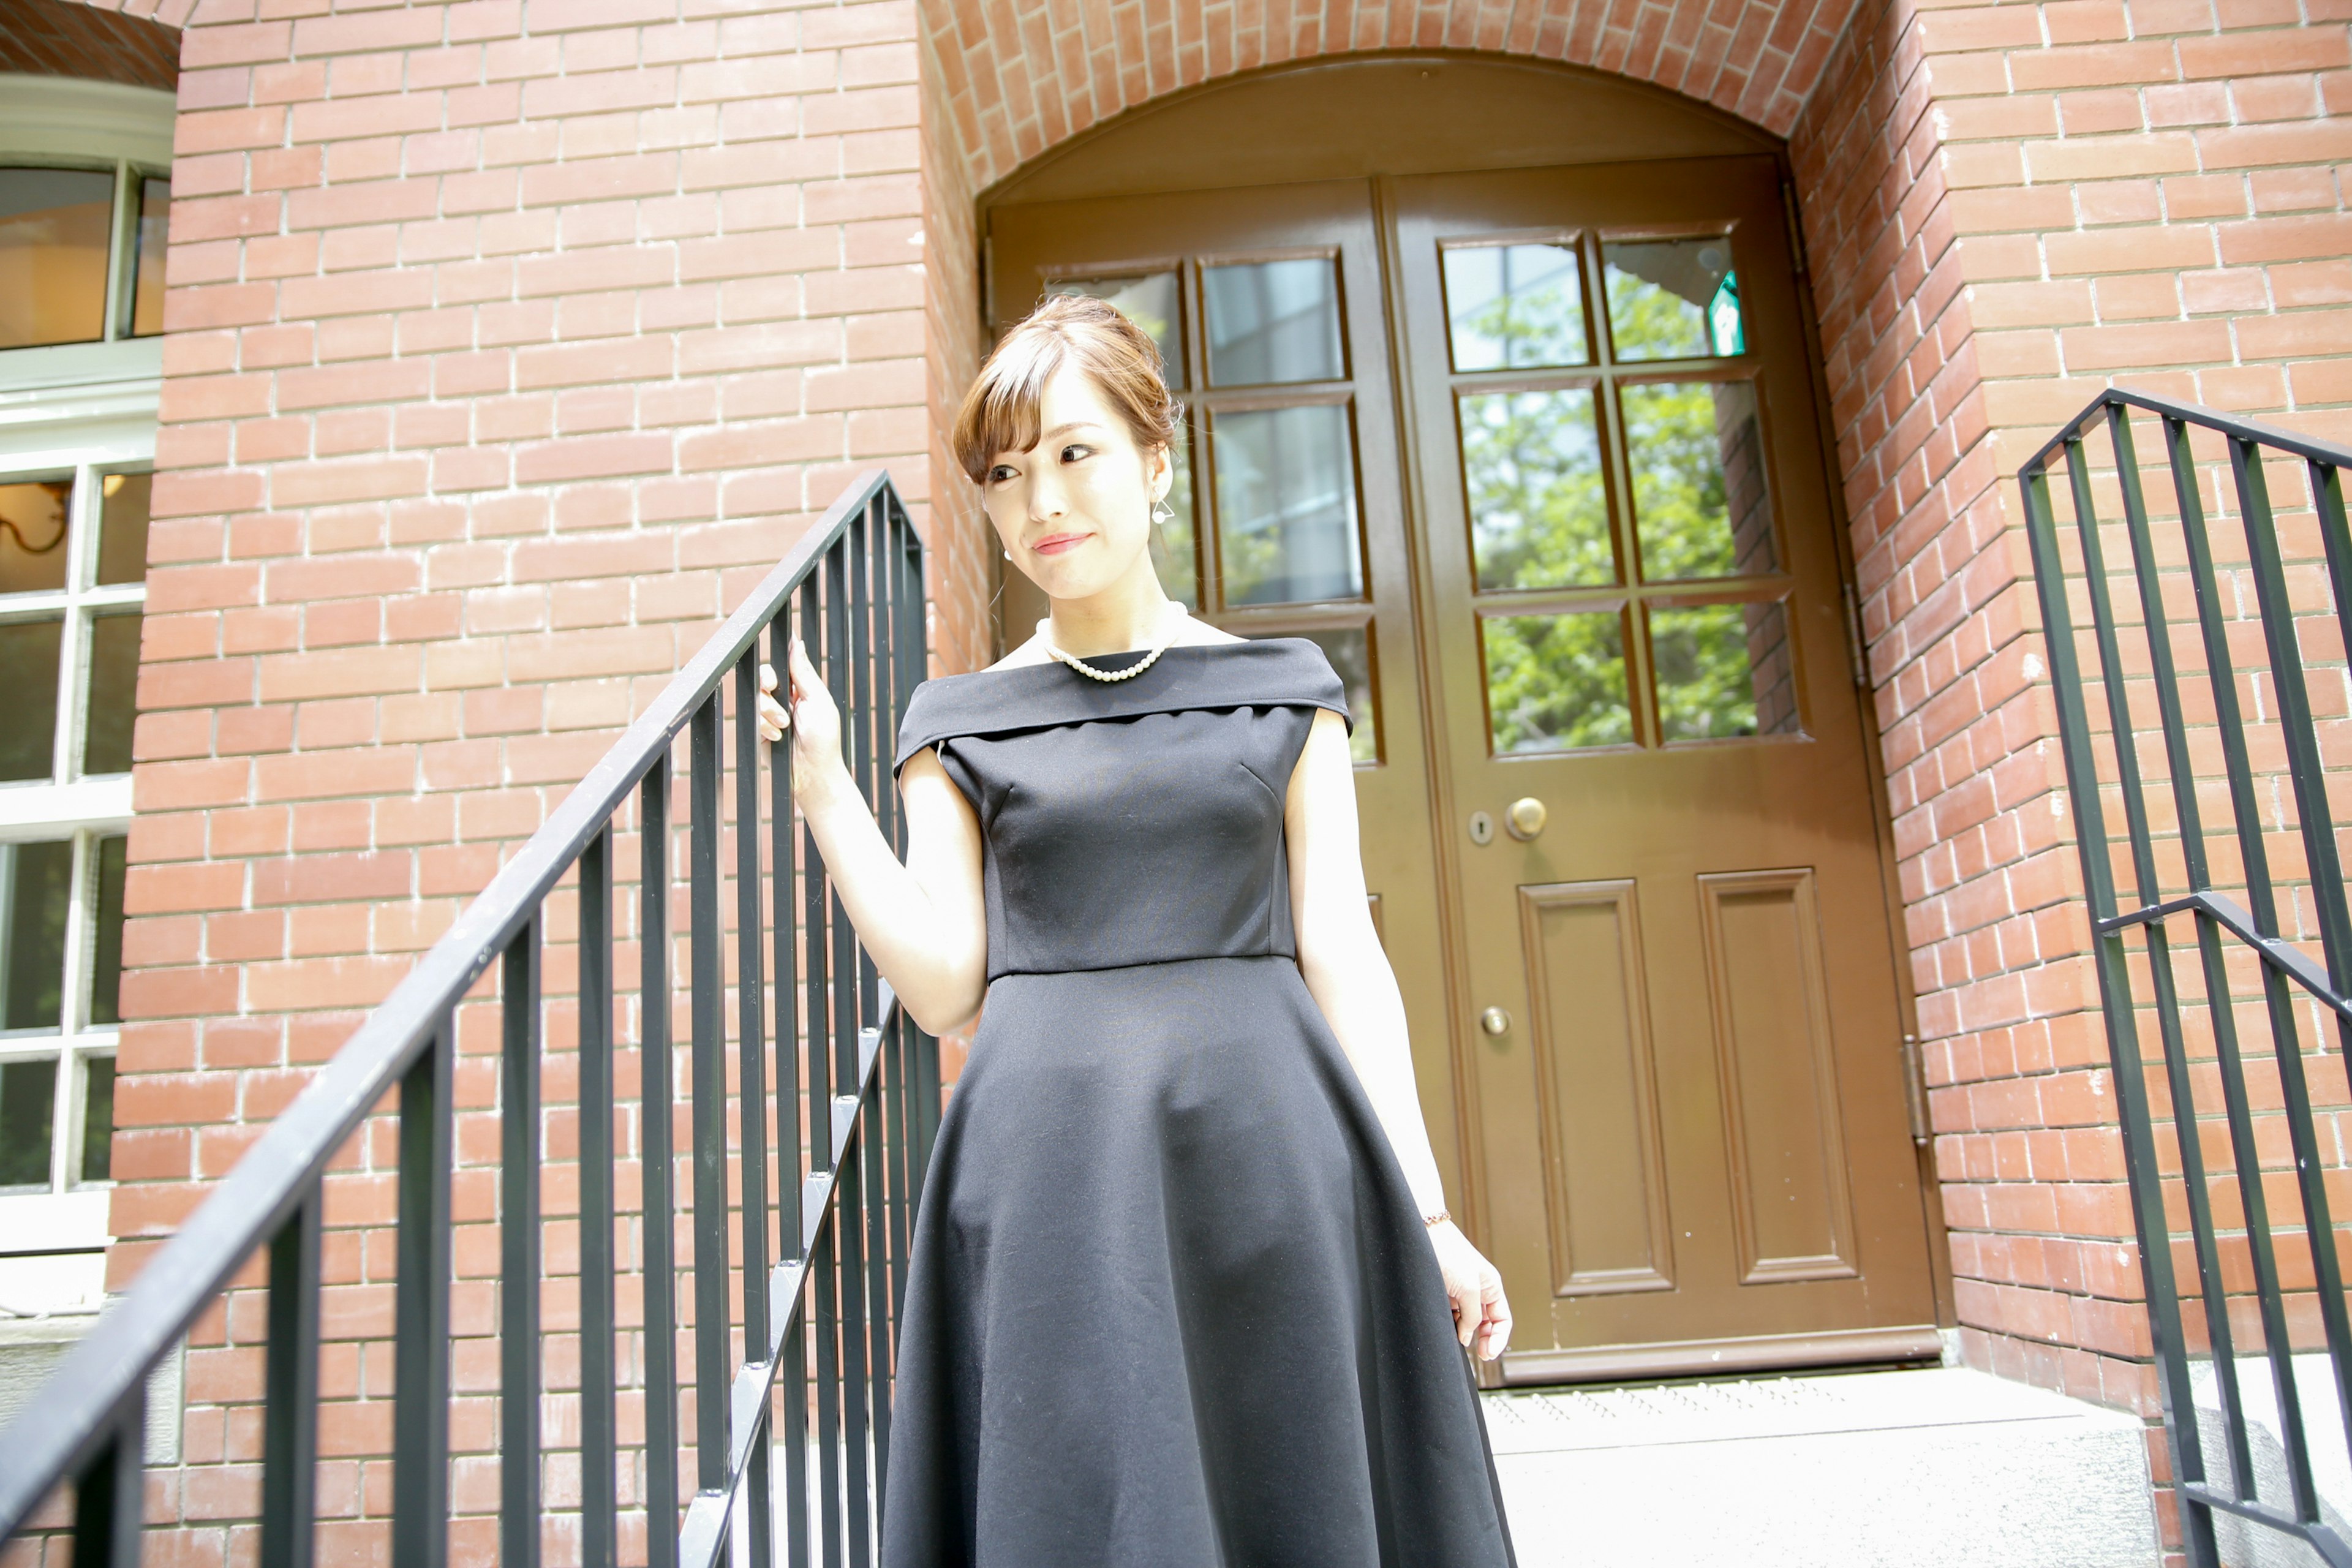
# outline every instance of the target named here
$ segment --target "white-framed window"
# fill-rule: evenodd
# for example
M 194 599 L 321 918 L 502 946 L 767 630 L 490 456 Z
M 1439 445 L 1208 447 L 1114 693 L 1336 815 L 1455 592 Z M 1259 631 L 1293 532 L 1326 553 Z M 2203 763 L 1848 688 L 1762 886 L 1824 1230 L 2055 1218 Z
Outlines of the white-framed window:
M 168 94 L 111 84 L 0 75 L 0 1315 L 94 1309 L 102 1289 L 121 972 L 132 724 L 143 610 L 157 395 L 173 105 Z

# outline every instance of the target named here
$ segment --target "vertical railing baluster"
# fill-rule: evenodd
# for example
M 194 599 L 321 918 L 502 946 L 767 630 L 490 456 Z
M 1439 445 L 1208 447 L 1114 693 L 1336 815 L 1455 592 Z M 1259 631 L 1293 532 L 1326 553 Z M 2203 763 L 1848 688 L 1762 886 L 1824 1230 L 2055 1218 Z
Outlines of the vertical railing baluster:
M 391 1560 L 394 1568 L 442 1568 L 446 1560 L 449 1373 L 448 1351 L 451 1229 L 452 1088 L 455 1049 L 454 1019 L 445 1013 L 436 1022 L 425 1048 L 402 1078 L 398 1114 L 394 1458 Z
M 719 924 L 719 810 L 722 760 L 719 700 L 715 692 L 697 708 L 690 721 L 689 896 L 693 1205 L 698 1485 L 706 1493 L 725 1488 L 728 1471 L 726 1435 L 730 1331 L 725 1068 L 722 1035 L 722 954 Z
M 2065 451 L 2095 642 L 2098 651 L 2118 788 L 2139 902 L 2149 907 L 2163 900 L 2130 709 L 2128 690 L 2084 441 L 2069 440 Z M 2163 1064 L 2173 1100 L 2176 1140 L 2192 1218 L 2192 1247 L 2203 1300 L 2223 1310 L 2222 1342 L 2227 1342 L 2225 1287 L 2211 1235 L 2210 1196 L 2205 1188 L 2194 1098 L 2179 1024 L 2170 952 L 2161 921 L 2149 921 L 2144 929 Z M 2187 1348 L 2188 1340 L 2178 1298 L 2169 1296 L 2148 1303 L 2158 1342 Z M 2207 1480 L 2201 1441 L 2193 1422 L 2179 1435 L 2179 1475 L 2191 1483 Z M 2137 500 L 2137 473 L 2121 478 L 2130 450 L 2127 428 L 2119 434 L 2111 421 L 2109 428 L 2126 500 L 2126 527 L 2137 540 L 2129 514 Z
M 87 1463 L 77 1479 L 72 1539 L 72 1563 L 78 1568 L 138 1568 L 142 1548 L 145 1389 L 142 1384 L 131 1389 L 111 1417 L 110 1436 Z
M 735 693 L 738 1059 L 741 1200 L 740 1215 L 745 1361 L 766 1363 L 773 1352 L 768 1299 L 767 1116 L 761 864 L 759 763 L 761 751 L 757 731 L 757 650 L 752 647 L 735 661 Z M 767 1568 L 772 1561 L 772 1499 L 769 1435 L 762 1429 L 753 1436 L 747 1460 L 749 1568 Z
M 643 1232 L 646 1506 L 648 1568 L 675 1568 L 678 1528 L 676 1336 L 674 1104 L 670 1026 L 668 894 L 670 752 L 667 742 L 640 786 L 640 1146 Z
M 856 1396 L 846 1382 L 851 1337 L 844 1309 L 850 1276 L 850 1231 L 837 1202 L 818 1286 L 821 1452 L 826 1468 L 822 1480 L 827 1509 L 825 1535 L 828 1568 L 838 1568 L 842 1545 L 842 1484 L 845 1473 L 852 1475 L 848 1447 Z M 835 1166 L 833 1101 L 855 1086 L 855 1065 L 850 1046 L 856 1025 L 856 947 L 848 917 L 837 896 L 827 899 L 831 1000 L 826 1020 L 828 1099 L 812 1109 L 821 1112 L 828 1171 Z M 846 533 L 824 553 L 825 638 L 822 670 L 830 691 L 847 693 L 851 656 L 849 628 L 849 548 Z
M 615 1462 L 614 1259 L 612 889 L 612 829 L 609 821 L 583 846 L 579 865 L 579 1151 L 581 1374 L 582 1568 L 616 1568 L 617 1504 Z
M 2204 1307 L 2234 1485 L 2250 1498 L 2252 1479 L 2228 1306 L 2228 1282 L 2221 1267 L 2195 1099 L 2195 1080 L 2179 1016 L 2179 1002 L 2165 930 L 2152 921 L 2148 929 L 2159 1023 Z M 2211 886 L 2169 623 L 2164 605 L 2160 565 L 2151 532 L 2128 411 L 2111 404 L 2106 414 L 2143 618 L 2186 879 L 2191 890 L 2209 891 Z M 2218 934 L 2209 920 L 2192 920 L 2216 1029 L 2234 1035 Z M 2155 904 L 2165 896 L 2148 864 L 2136 866 L 2143 903 Z M 2197 1468 L 2203 1474 L 2202 1434 L 2192 1426 L 2183 1445 L 2195 1447 Z M 2120 689 L 2123 675 L 2118 660 L 2109 655 L 2110 682 Z
M 2167 417 L 2164 424 L 2209 683 L 2250 910 L 2257 923 L 2274 921 L 2265 847 L 2262 839 L 2255 790 L 2228 631 L 2231 602 L 2222 595 L 2208 530 L 2187 426 Z M 2261 1151 L 2234 1016 L 2234 1001 L 2215 922 L 2200 915 L 2200 946 L 2248 1252 L 2274 1387 L 2293 1383 L 2291 1343 L 2283 1284 L 2276 1260 Z M 2273 1030 L 2283 1017 L 2293 1031 L 2292 1002 L 2275 969 L 2263 965 L 2265 1003 Z M 2243 1406 L 2228 1412 L 2233 1464 L 2247 1445 Z M 2241 1500 L 2253 1501 L 2256 1494 L 2249 1457 L 2231 1479 Z M 2210 1510 L 2197 1504 L 2189 1511 L 2210 1530 Z
M 500 1354 L 499 1434 L 501 1487 L 500 1568 L 535 1568 L 540 1557 L 541 1517 L 540 1163 L 542 910 L 534 909 L 504 951 L 502 973 Z
M 792 736 L 772 748 L 770 773 L 777 1049 L 777 1127 L 780 1159 L 780 1249 L 783 1262 L 798 1263 L 804 1258 L 802 1197 L 806 1173 L 803 1153 L 803 1084 L 800 1056 L 799 980 L 794 873 L 796 838 L 792 803 Z M 794 1300 L 775 1303 L 793 1322 L 782 1349 L 778 1380 L 782 1389 L 787 1568 L 808 1568 L 806 1338 L 796 1308 L 806 1297 L 806 1279 L 803 1273 Z M 791 606 L 787 604 L 771 625 L 768 642 L 771 665 L 778 673 L 780 700 L 789 689 Z
M 305 1189 L 270 1242 L 268 1258 L 268 1339 L 265 1376 L 262 1515 L 258 1568 L 310 1568 L 315 1555 L 315 1522 L 322 1187 L 314 1180 Z
M 2091 756 L 2084 689 L 2046 472 L 2037 465 L 2021 476 L 2029 537 L 2042 602 L 2045 646 L 2061 728 L 2068 795 L 2074 820 L 2094 933 L 2094 954 L 2122 1126 L 2136 1234 L 2153 1299 L 2172 1302 L 2177 1321 L 2177 1296 L 2142 1063 L 2137 1053 L 2131 985 L 2122 934 L 2097 927 L 2117 912 L 2099 781 Z M 2183 1450 L 2173 1417 L 2195 1420 L 2193 1390 L 2177 1337 L 2168 1339 L 2162 1316 L 2151 1311 L 2151 1333 L 2158 1352 L 2160 1398 L 2166 1412 L 2176 1468 L 2185 1476 L 2194 1458 Z M 2194 1568 L 2212 1568 L 2206 1560 Z
M 2307 880 L 2331 986 L 2340 994 L 2352 990 L 2352 900 L 2348 900 L 2313 711 L 2259 447 L 2252 439 L 2232 436 L 2229 445 L 2278 705 L 2278 721 L 2297 808 Z M 2327 1153 L 2320 1143 L 2299 1037 L 2280 1037 L 2277 1056 L 2319 1313 L 2327 1346 L 2338 1420 L 2352 1442 L 2352 1324 L 2327 1188 Z M 2292 1404 L 2283 1393 L 2280 1406 L 2291 1479 L 2295 1480 L 2298 1517 L 2314 1523 L 2321 1517 L 2298 1394 Z M 2352 1021 L 2335 1016 L 2340 1049 L 2352 1054 Z M 2273 925 L 2265 934 L 2285 935 Z

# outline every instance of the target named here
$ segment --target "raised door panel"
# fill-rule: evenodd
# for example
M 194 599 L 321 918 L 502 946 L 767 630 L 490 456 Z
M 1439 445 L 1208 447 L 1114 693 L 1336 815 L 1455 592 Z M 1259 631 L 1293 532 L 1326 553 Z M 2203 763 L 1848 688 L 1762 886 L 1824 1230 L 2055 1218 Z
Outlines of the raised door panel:
M 1741 1284 L 1854 1277 L 1853 1225 L 1812 870 L 1798 868 L 1697 878 Z
M 1664 1160 L 1656 1117 L 1654 1060 L 1643 982 L 1635 889 L 1630 879 L 1521 888 L 1522 938 L 1538 1071 L 1555 1296 L 1580 1296 L 1673 1289 L 1673 1253 Z

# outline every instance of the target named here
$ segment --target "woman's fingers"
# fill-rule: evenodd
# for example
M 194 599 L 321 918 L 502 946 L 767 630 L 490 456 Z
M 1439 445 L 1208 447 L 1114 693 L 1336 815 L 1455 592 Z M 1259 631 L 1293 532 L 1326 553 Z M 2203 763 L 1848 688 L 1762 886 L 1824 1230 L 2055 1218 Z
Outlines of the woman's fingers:
M 1480 1293 L 1483 1336 L 1479 1350 L 1482 1358 L 1490 1361 L 1498 1357 L 1507 1346 L 1513 1321 L 1499 1274 L 1488 1266 Z
M 1457 1336 L 1465 1349 L 1470 1348 L 1475 1334 L 1480 1326 L 1483 1315 L 1478 1289 L 1474 1281 L 1461 1281 L 1451 1286 Z
M 772 695 L 776 689 L 777 678 L 772 666 L 762 663 L 758 669 L 759 694 L 755 707 L 755 716 L 761 737 L 772 742 L 780 741 L 791 723 L 790 713 Z

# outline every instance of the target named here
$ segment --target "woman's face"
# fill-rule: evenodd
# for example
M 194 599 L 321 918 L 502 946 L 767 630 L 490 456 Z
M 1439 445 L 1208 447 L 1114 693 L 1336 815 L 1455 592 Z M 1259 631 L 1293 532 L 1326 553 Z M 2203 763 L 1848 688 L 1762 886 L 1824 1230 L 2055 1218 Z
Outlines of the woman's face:
M 1032 449 L 996 453 L 982 486 L 983 504 L 1013 562 L 1052 599 L 1089 598 L 1139 570 L 1149 575 L 1148 542 L 1152 506 L 1167 493 L 1172 475 L 1165 447 L 1144 447 L 1085 370 L 1066 358 L 1041 388 L 1039 439 Z

